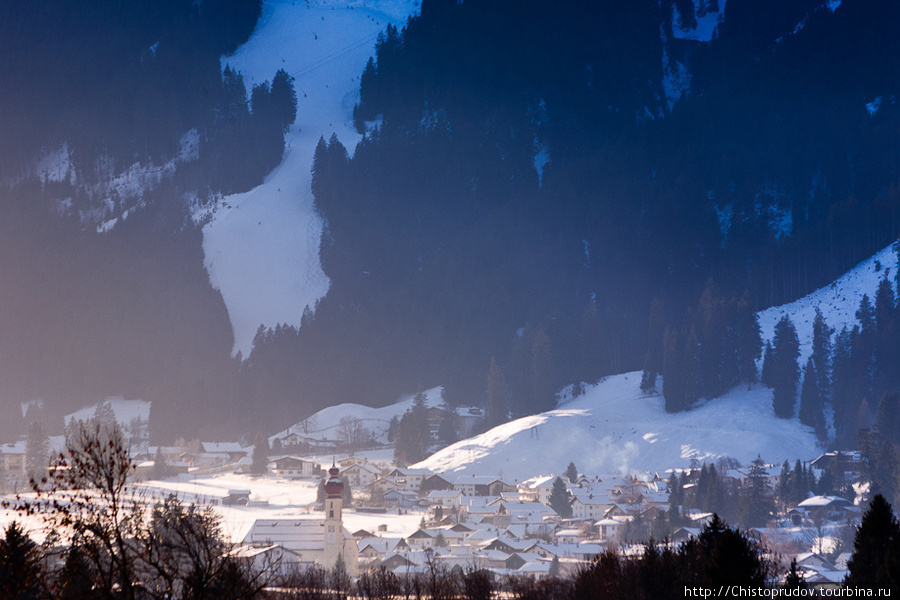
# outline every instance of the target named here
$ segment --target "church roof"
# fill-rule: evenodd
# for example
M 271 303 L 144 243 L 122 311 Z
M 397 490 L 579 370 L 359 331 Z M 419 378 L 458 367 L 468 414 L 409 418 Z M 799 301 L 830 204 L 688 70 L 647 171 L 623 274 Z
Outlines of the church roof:
M 324 551 L 325 523 L 323 519 L 309 518 L 287 518 L 285 519 L 258 519 L 253 525 L 243 540 L 244 544 L 276 544 L 293 551 Z M 344 528 L 344 535 L 345 539 L 353 536 Z

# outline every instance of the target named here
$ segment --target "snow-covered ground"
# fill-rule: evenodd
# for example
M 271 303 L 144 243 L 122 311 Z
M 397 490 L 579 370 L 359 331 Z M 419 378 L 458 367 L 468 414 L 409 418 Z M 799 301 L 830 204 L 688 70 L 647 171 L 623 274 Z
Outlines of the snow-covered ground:
M 557 410 L 512 421 L 440 451 L 414 466 L 458 474 L 500 475 L 519 480 L 541 473 L 560 473 L 571 460 L 585 473 L 620 473 L 654 471 L 688 465 L 692 459 L 709 460 L 725 455 L 747 463 L 759 455 L 769 463 L 812 458 L 820 451 L 811 430 L 795 419 L 777 419 L 772 412 L 771 391 L 761 386 L 735 388 L 727 394 L 684 413 L 666 414 L 661 396 L 645 396 L 639 389 L 640 372 L 613 376 L 588 389 L 578 398 L 564 400 Z M 873 300 L 879 283 L 887 272 L 893 283 L 898 266 L 893 244 L 852 269 L 836 281 L 799 300 L 757 313 L 764 342 L 772 339 L 776 322 L 786 313 L 797 328 L 801 346 L 801 367 L 811 352 L 812 326 L 817 306 L 828 324 L 836 330 L 858 324 L 855 314 L 864 293 Z
M 380 443 L 387 443 L 387 434 L 390 421 L 393 417 L 400 418 L 414 404 L 414 395 L 408 395 L 400 399 L 397 403 L 381 408 L 375 408 L 353 403 L 347 403 L 325 408 L 306 419 L 270 437 L 270 443 L 293 433 L 318 439 L 337 440 L 342 438 L 339 432 L 341 420 L 349 416 L 360 420 L 361 424 L 372 436 L 374 440 Z M 427 408 L 440 407 L 443 403 L 442 388 L 436 387 L 424 392 Z
M 773 339 L 775 325 L 784 315 L 788 315 L 797 330 L 800 346 L 800 355 L 799 364 L 802 369 L 811 353 L 812 329 L 816 307 L 820 309 L 827 324 L 837 332 L 846 326 L 849 330 L 859 323 L 855 315 L 859 307 L 862 297 L 865 293 L 873 303 L 878 286 L 888 269 L 892 284 L 897 270 L 897 258 L 893 244 L 864 261 L 832 283 L 794 302 L 764 310 L 757 314 L 764 343 Z
M 687 412 L 667 414 L 661 396 L 647 396 L 640 391 L 640 371 L 610 377 L 586 389 L 583 395 L 563 401 L 557 410 L 512 421 L 478 436 L 453 444 L 414 466 L 457 475 L 501 475 L 508 480 L 520 481 L 541 473 L 561 473 L 572 460 L 581 472 L 601 474 L 659 472 L 675 467 L 688 467 L 693 459 L 711 461 L 727 456 L 747 464 L 759 455 L 768 462 L 778 464 L 787 459 L 809 460 L 819 453 L 814 433 L 795 419 L 779 419 L 773 415 L 771 390 L 760 386 L 737 388 L 725 395 Z
M 256 519 L 293 518 L 307 514 L 321 517 L 323 513 L 315 511 L 311 505 L 316 501 L 317 480 L 292 481 L 269 476 L 255 477 L 247 475 L 224 474 L 210 477 L 191 477 L 183 475 L 177 478 L 160 481 L 152 480 L 137 484 L 133 490 L 137 496 L 151 502 L 173 494 L 186 503 L 212 504 L 223 519 L 223 533 L 234 543 L 242 540 Z M 395 512 L 384 514 L 359 513 L 351 508 L 343 512 L 345 527 L 352 532 L 361 529 L 376 531 L 381 524 L 387 527 L 380 535 L 395 536 L 408 536 L 416 530 L 422 517 L 422 513 L 399 514 Z M 43 524 L 38 516 L 26 516 L 7 509 L 0 509 L 0 527 L 5 528 L 10 521 L 19 520 L 41 540 Z M 261 501 L 269 504 L 261 506 L 225 506 L 218 504 L 232 489 L 251 490 L 250 501 Z
M 233 55 L 221 60 L 243 74 L 248 90 L 255 84 L 271 80 L 279 68 L 293 77 L 298 97 L 297 122 L 286 135 L 286 149 L 282 162 L 257 189 L 223 198 L 211 221 L 203 228 L 205 261 L 212 285 L 221 291 L 234 331 L 234 352 L 250 353 L 254 335 L 260 324 L 273 327 L 282 323 L 298 326 L 305 306 L 312 306 L 327 293 L 330 283 L 320 265 L 318 251 L 324 222 L 316 212 L 310 187 L 312 159 L 317 141 L 334 133 L 351 152 L 361 137 L 353 127 L 351 114 L 358 97 L 359 77 L 369 57 L 373 55 L 377 35 L 390 23 L 399 26 L 419 8 L 417 0 L 268 0 L 253 36 Z
M 148 423 L 152 402 L 141 400 L 127 400 L 120 396 L 106 398 L 106 401 L 110 406 L 117 422 L 121 425 L 127 425 L 136 420 Z M 85 421 L 89 420 L 95 416 L 97 411 L 98 405 L 93 405 L 81 409 L 64 417 L 63 422 L 68 424 L 71 420 L 80 421 Z

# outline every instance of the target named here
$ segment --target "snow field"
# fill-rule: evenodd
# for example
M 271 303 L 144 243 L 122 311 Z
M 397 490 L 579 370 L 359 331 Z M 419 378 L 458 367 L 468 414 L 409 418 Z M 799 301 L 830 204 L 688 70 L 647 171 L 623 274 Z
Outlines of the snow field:
M 310 187 L 312 161 L 317 141 L 335 134 L 351 152 L 361 137 L 353 127 L 351 114 L 358 97 L 359 78 L 369 57 L 373 55 L 377 35 L 390 23 L 400 26 L 419 6 L 414 0 L 323 0 L 313 1 L 271 0 L 264 4 L 263 13 L 253 35 L 234 55 L 222 58 L 222 64 L 242 72 L 248 91 L 256 84 L 271 80 L 279 68 L 293 77 L 298 99 L 297 120 L 285 137 L 286 150 L 281 164 L 256 189 L 222 198 L 212 220 L 203 228 L 205 261 L 212 285 L 222 293 L 235 336 L 233 352 L 249 355 L 253 338 L 260 324 L 271 327 L 281 324 L 299 325 L 305 306 L 313 307 L 328 291 L 330 282 L 320 266 L 318 251 L 323 228 L 322 218 L 316 211 Z

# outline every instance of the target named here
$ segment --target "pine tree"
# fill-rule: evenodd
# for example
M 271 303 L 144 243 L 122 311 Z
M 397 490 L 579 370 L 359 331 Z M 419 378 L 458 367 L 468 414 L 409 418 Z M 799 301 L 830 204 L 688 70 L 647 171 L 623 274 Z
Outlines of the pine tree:
M 771 358 L 772 362 L 773 404 L 775 415 L 782 418 L 789 418 L 793 417 L 799 374 L 799 368 L 797 362 L 799 355 L 799 342 L 796 330 L 788 317 L 784 316 L 775 326 L 774 339 Z
M 255 438 L 254 447 L 250 471 L 253 474 L 265 474 L 267 469 L 270 449 L 266 437 L 261 433 L 257 433 Z
M 831 337 L 834 333 L 834 329 L 828 326 L 821 312 L 817 306 L 813 324 L 812 358 L 816 372 L 816 387 L 823 404 L 831 397 L 832 365 L 832 346 Z
M 399 466 L 404 467 L 422 460 L 426 457 L 430 439 L 430 433 L 426 413 L 424 392 L 420 389 L 414 398 L 413 407 L 405 412 L 398 425 L 394 456 L 395 463 Z
M 152 478 L 158 480 L 165 479 L 168 475 L 169 469 L 161 446 L 158 446 L 154 457 L 153 473 Z
M 836 443 L 843 444 L 851 443 L 857 431 L 857 415 L 861 398 L 856 376 L 852 352 L 855 338 L 858 334 L 858 327 L 851 331 L 844 327 L 837 335 L 835 339 L 833 357 L 832 404 L 834 411 L 834 419 L 837 435 Z
M 873 481 L 873 491 L 881 494 L 886 498 L 896 502 L 898 495 L 898 464 L 893 444 L 887 441 L 882 444 L 874 470 L 872 481 Z
M 848 563 L 848 574 L 844 582 L 846 587 L 866 587 L 897 588 L 900 584 L 900 524 L 892 512 L 891 505 L 882 495 L 878 494 L 873 499 L 858 528 L 855 536 L 853 553 Z
M 826 436 L 824 413 L 824 403 L 817 383 L 820 379 L 812 357 L 810 357 L 804 370 L 804 377 L 801 389 L 799 418 L 802 423 L 813 428 L 820 440 L 824 440 Z
M 758 378 L 756 363 L 762 352 L 761 334 L 758 320 L 750 305 L 749 294 L 745 293 L 741 300 L 736 302 L 737 359 L 739 380 L 749 385 L 756 382 Z
M 549 500 L 549 505 L 561 518 L 570 518 L 572 514 L 571 500 L 564 482 L 561 477 L 556 477 L 553 483 Z
M 41 598 L 41 587 L 43 576 L 38 548 L 17 522 L 11 522 L 6 529 L 4 538 L 0 540 L 0 598 L 22 600 L 28 600 Z
M 759 456 L 751 463 L 746 482 L 742 490 L 740 502 L 741 521 L 744 527 L 763 527 L 774 509 L 774 505 L 765 464 Z
M 92 577 L 92 568 L 82 548 L 77 545 L 72 545 L 66 552 L 64 565 L 60 572 L 55 585 L 54 596 L 60 600 L 91 600 L 100 598 L 99 592 L 95 590 Z
M 295 122 L 297 107 L 297 96 L 293 86 L 292 79 L 283 69 L 279 69 L 273 78 L 270 92 L 271 96 L 272 109 L 282 128 L 282 133 L 286 133 L 291 125 Z
M 881 398 L 876 409 L 875 418 L 875 433 L 880 440 L 893 443 L 900 443 L 900 394 L 896 391 L 891 391 L 884 394 Z
M 797 589 L 808 589 L 808 585 L 802 572 L 798 568 L 796 557 L 793 557 L 790 564 L 790 568 L 788 574 L 786 575 L 784 589 L 790 590 Z
M 565 473 L 564 473 L 568 481 L 573 484 L 577 481 L 578 477 L 578 472 L 577 468 L 574 463 L 575 462 L 570 462 L 567 467 Z
M 441 445 L 447 446 L 456 442 L 459 440 L 459 416 L 455 406 L 450 406 L 445 404 L 441 416 L 437 433 Z

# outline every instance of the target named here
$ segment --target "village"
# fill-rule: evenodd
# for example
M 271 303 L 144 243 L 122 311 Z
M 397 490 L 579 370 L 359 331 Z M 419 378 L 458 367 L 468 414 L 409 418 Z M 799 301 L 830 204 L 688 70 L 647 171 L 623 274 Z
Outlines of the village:
M 150 446 L 141 427 L 129 427 L 134 482 L 156 497 L 175 492 L 187 501 L 208 503 L 238 525 L 230 532 L 235 554 L 260 569 L 275 566 L 281 571 L 316 566 L 332 569 L 339 559 L 351 576 L 382 567 L 400 576 L 442 568 L 485 569 L 499 576 L 530 576 L 536 578 L 572 574 L 604 550 L 639 554 L 651 534 L 658 543 L 678 544 L 698 534 L 713 515 L 680 499 L 703 483 L 706 464 L 651 473 L 617 474 L 579 473 L 574 463 L 556 473 L 539 474 L 522 481 L 497 476 L 445 473 L 394 465 L 392 448 L 368 436 L 355 442 L 346 430 L 361 428 L 344 420 L 340 435 L 311 437 L 300 434 L 301 424 L 253 446 L 236 442 L 184 442 L 174 446 Z M 784 571 L 793 557 L 809 585 L 838 585 L 845 577 L 854 534 L 862 513 L 857 498 L 815 494 L 810 490 L 804 499 L 791 505 L 779 503 L 761 526 L 747 528 L 747 534 L 759 542 Z M 750 486 L 749 479 L 763 472 L 766 490 L 775 491 L 784 477 L 782 465 L 744 466 L 720 461 L 718 479 L 722 488 L 734 494 Z M 27 491 L 27 442 L 0 445 L 0 465 L 5 492 Z M 826 453 L 802 467 L 817 478 L 837 475 L 847 482 L 860 481 L 859 453 Z M 675 510 L 682 525 L 659 530 L 653 525 L 667 521 Z M 290 498 L 276 501 L 268 490 L 275 486 Z M 58 451 L 65 447 L 61 437 L 50 438 L 51 450 Z M 434 409 L 431 415 L 435 429 L 440 417 Z M 676 482 L 680 491 L 677 497 L 670 495 Z

